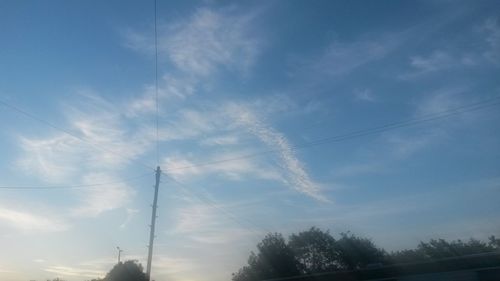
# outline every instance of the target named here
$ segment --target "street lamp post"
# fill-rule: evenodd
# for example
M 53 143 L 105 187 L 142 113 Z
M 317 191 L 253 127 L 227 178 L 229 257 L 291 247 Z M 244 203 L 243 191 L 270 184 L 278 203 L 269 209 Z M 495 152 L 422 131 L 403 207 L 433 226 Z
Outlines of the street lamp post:
M 116 247 L 118 251 L 118 263 L 120 263 L 121 253 L 122 252 L 124 251 L 119 247 L 118 246 Z

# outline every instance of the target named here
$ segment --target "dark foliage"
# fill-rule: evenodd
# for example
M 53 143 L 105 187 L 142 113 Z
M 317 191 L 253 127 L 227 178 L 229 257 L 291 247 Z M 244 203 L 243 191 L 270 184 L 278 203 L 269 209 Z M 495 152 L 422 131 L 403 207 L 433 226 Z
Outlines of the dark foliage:
M 147 275 L 143 272 L 143 268 L 141 264 L 140 264 L 135 261 L 129 260 L 130 261 L 121 262 L 115 265 L 108 273 L 104 279 L 100 280 L 95 281 L 147 281 Z
M 232 281 L 253 281 L 307 274 L 361 269 L 379 265 L 387 265 L 399 263 L 411 263 L 490 252 L 500 250 L 500 240 L 491 235 L 488 242 L 472 239 L 465 242 L 460 240 L 448 242 L 442 239 L 434 239 L 427 242 L 421 242 L 416 249 L 406 250 L 388 253 L 378 247 L 369 239 L 357 236 L 349 232 L 339 234 L 340 238 L 336 239 L 327 231 L 313 227 L 297 234 L 292 234 L 287 243 L 282 235 L 277 233 L 267 235 L 257 246 L 257 253 L 251 253 L 247 265 L 242 267 L 239 271 L 233 274 Z
M 449 258 L 467 255 L 477 254 L 494 251 L 500 249 L 500 240 L 495 238 L 494 236 L 491 236 L 488 243 L 474 239 L 471 239 L 465 242 L 461 240 L 457 240 L 449 242 L 443 239 L 433 239 L 428 242 L 421 242 L 416 249 L 399 251 L 391 253 L 390 258 L 392 262 L 397 263 L 419 262 L 445 258 Z
M 237 273 L 233 274 L 233 280 L 243 281 L 252 280 L 257 280 L 298 275 L 300 272 L 294 255 L 292 251 L 281 234 L 276 233 L 274 234 L 268 234 L 257 246 L 258 251 L 257 254 L 252 252 L 248 260 L 248 265 L 240 269 Z
M 317 228 L 313 227 L 307 231 L 299 232 L 301 233 L 291 235 L 288 244 L 295 256 L 300 272 L 304 274 L 331 271 L 335 270 L 340 267 L 339 260 L 340 253 L 335 240 L 328 231 L 324 232 Z
M 370 239 L 358 237 L 349 232 L 345 233 L 341 233 L 341 238 L 336 242 L 339 254 L 338 261 L 341 265 L 343 269 L 353 270 L 363 268 L 371 264 L 383 264 L 386 260 L 386 254 L 384 250 L 377 248 L 373 242 Z

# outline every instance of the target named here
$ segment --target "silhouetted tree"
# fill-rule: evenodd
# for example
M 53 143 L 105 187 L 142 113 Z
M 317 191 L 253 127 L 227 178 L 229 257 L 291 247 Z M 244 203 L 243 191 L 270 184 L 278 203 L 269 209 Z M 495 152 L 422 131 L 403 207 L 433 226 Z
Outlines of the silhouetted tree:
M 370 264 L 381 264 L 387 261 L 385 251 L 375 246 L 375 244 L 369 239 L 356 236 L 349 232 L 341 233 L 341 238 L 336 241 L 336 247 L 338 251 L 338 261 L 341 267 L 342 268 L 351 270 L 363 268 Z
M 233 274 L 233 281 L 241 281 L 258 280 L 290 276 L 298 275 L 300 272 L 298 268 L 296 260 L 292 251 L 281 234 L 275 233 L 273 234 L 268 234 L 257 246 L 258 251 L 256 255 L 253 251 L 248 260 L 248 265 L 240 269 L 237 273 Z
M 233 281 L 252 281 L 306 274 L 344 270 L 355 270 L 365 268 L 371 264 L 386 264 L 422 262 L 445 258 L 470 255 L 496 251 L 500 251 L 500 240 L 491 235 L 488 242 L 472 239 L 465 242 L 461 240 L 456 240 L 449 242 L 443 239 L 433 239 L 427 242 L 421 242 L 416 249 L 398 251 L 387 254 L 384 250 L 379 248 L 369 239 L 356 236 L 350 232 L 341 233 L 338 241 L 327 231 L 313 227 L 306 231 L 291 235 L 287 243 L 281 234 L 276 233 L 267 235 L 257 246 L 257 253 L 251 252 L 247 265 L 240 268 L 238 272 L 233 274 Z
M 373 263 L 381 263 L 387 260 L 385 252 L 375 246 L 371 240 L 358 237 L 350 233 L 342 233 L 340 240 L 335 240 L 329 232 L 313 227 L 306 231 L 291 235 L 288 244 L 281 234 L 269 234 L 257 245 L 258 253 L 256 254 L 252 252 L 248 260 L 248 265 L 241 268 L 237 273 L 233 274 L 233 281 L 249 281 L 283 277 L 305 274 L 348 269 L 359 269 Z
M 121 262 L 115 265 L 102 281 L 147 281 L 147 275 L 143 272 L 143 268 L 141 264 L 140 264 L 135 261 L 129 260 L 130 261 Z
M 339 251 L 337 247 L 335 239 L 330 234 L 328 231 L 323 231 L 317 228 L 313 227 L 306 231 L 291 235 L 288 244 L 295 256 L 300 272 L 304 274 L 333 271 L 338 269 L 340 264 L 339 259 Z
M 491 236 L 488 243 L 475 239 L 471 239 L 466 242 L 460 240 L 456 240 L 449 242 L 443 239 L 432 239 L 428 242 L 421 242 L 416 249 L 399 251 L 391 253 L 390 258 L 391 261 L 397 263 L 425 261 L 436 259 L 455 257 L 474 254 L 477 254 L 494 251 L 500 249 L 500 240 L 495 238 L 495 236 Z
M 418 247 L 427 256 L 432 259 L 436 259 L 459 256 L 473 254 L 488 252 L 493 250 L 485 243 L 478 240 L 472 239 L 466 242 L 459 240 L 449 242 L 443 239 L 433 239 L 426 243 L 421 242 Z
M 495 250 L 500 250 L 500 239 L 498 239 L 494 236 L 490 236 L 489 239 L 488 245 Z

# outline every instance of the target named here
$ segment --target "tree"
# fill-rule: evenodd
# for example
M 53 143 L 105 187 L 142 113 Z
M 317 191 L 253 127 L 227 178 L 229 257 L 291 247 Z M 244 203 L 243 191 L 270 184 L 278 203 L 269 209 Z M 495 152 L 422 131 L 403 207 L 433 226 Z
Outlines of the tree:
M 426 243 L 421 242 L 418 247 L 425 255 L 431 259 L 436 259 L 452 257 L 474 254 L 488 252 L 495 250 L 487 244 L 479 240 L 471 239 L 467 242 L 463 242 L 462 240 L 458 240 L 449 242 L 443 239 L 433 239 Z
M 269 234 L 257 245 L 258 253 L 256 254 L 252 252 L 248 260 L 248 265 L 240 269 L 237 273 L 233 274 L 233 281 L 242 281 L 257 280 L 291 276 L 297 275 L 300 273 L 293 253 L 286 243 L 282 235 L 278 233 Z
M 500 250 L 500 239 L 499 239 L 494 236 L 490 236 L 489 239 L 488 245 L 493 249 L 496 250 Z
M 341 233 L 337 240 L 327 231 L 313 227 L 308 230 L 289 236 L 288 244 L 281 234 L 276 233 L 267 235 L 257 246 L 257 253 L 251 252 L 247 265 L 240 268 L 238 272 L 233 274 L 233 281 L 253 281 L 292 276 L 296 275 L 345 270 L 356 270 L 365 268 L 372 264 L 380 264 L 384 265 L 398 263 L 413 263 L 451 257 L 456 257 L 495 251 L 500 250 L 500 240 L 494 236 L 490 237 L 488 242 L 472 239 L 467 241 L 457 240 L 449 242 L 443 239 L 434 239 L 427 242 L 421 242 L 416 249 L 403 250 L 387 254 L 384 249 L 379 248 L 369 239 L 357 236 L 349 232 Z
M 374 243 L 369 239 L 356 236 L 349 232 L 341 233 L 341 238 L 335 242 L 339 253 L 338 261 L 342 269 L 346 269 L 351 270 L 363 268 L 370 264 L 381 264 L 387 261 L 385 251 L 376 247 Z
M 288 244 L 285 240 L 282 235 L 277 233 L 268 235 L 257 245 L 258 253 L 251 253 L 248 260 L 248 265 L 240 268 L 238 272 L 233 274 L 233 281 L 251 281 L 315 273 L 348 269 L 357 269 L 362 268 L 372 263 L 380 263 L 386 261 L 386 255 L 384 251 L 376 247 L 371 240 L 364 238 L 357 237 L 350 233 L 342 233 L 340 240 L 335 240 L 333 236 L 327 231 L 323 231 L 317 228 L 313 227 L 306 231 L 291 235 Z
M 306 274 L 324 272 L 337 270 L 339 267 L 339 251 L 336 244 L 336 241 L 328 231 L 323 231 L 317 228 L 313 227 L 306 231 L 291 235 L 288 244 L 293 252 L 298 263 L 299 269 L 301 273 Z
M 471 239 L 466 242 L 461 240 L 447 241 L 443 239 L 432 239 L 427 242 L 421 242 L 416 249 L 399 251 L 391 253 L 390 258 L 392 262 L 400 263 L 411 262 L 426 261 L 445 258 L 455 257 L 474 254 L 478 254 L 487 252 L 491 252 L 499 248 L 498 246 L 500 241 L 493 236 L 491 236 L 488 243 L 483 242 L 475 239 Z
M 130 261 L 121 262 L 115 265 L 106 276 L 102 281 L 149 281 L 146 275 L 143 271 L 142 265 L 135 261 L 129 260 Z

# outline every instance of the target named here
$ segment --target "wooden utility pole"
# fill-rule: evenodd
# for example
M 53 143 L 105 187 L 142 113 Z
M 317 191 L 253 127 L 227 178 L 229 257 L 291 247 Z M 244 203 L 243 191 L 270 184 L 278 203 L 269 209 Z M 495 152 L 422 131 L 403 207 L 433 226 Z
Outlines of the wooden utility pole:
M 160 167 L 158 166 L 156 170 L 156 177 L 155 190 L 153 203 L 152 208 L 152 213 L 150 229 L 150 238 L 148 248 L 149 248 L 148 255 L 147 266 L 147 270 L 146 272 L 148 280 L 150 280 L 151 273 L 151 269 L 153 250 L 153 244 L 155 236 L 155 224 L 157 216 L 156 214 L 157 206 L 158 195 L 160 179 L 161 171 Z

